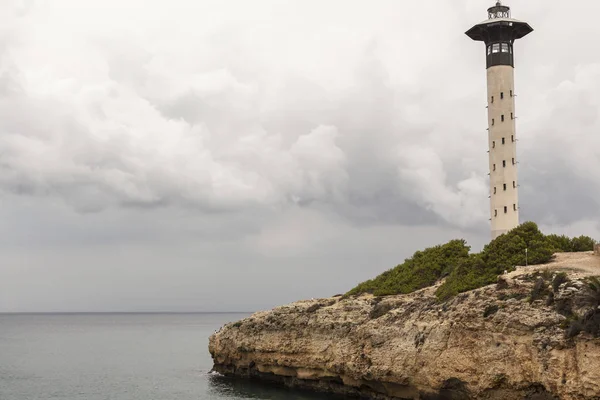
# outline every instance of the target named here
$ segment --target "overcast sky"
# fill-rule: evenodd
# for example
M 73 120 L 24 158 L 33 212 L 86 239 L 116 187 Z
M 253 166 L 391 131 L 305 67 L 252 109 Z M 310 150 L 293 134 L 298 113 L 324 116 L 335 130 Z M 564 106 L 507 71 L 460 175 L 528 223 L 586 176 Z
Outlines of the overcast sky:
M 304 0 L 2 0 L 0 12 L 0 311 L 254 311 L 299 299 L 335 295 L 399 263 L 416 250 L 462 236 L 478 251 L 489 239 L 485 73 L 484 45 L 470 40 L 463 32 L 484 19 L 492 1 Z M 535 220 L 546 232 L 600 236 L 600 53 L 598 49 L 600 2 L 592 0 L 574 0 L 567 4 L 536 0 L 512 0 L 513 17 L 529 22 L 536 31 L 516 44 L 517 127 L 522 221 Z

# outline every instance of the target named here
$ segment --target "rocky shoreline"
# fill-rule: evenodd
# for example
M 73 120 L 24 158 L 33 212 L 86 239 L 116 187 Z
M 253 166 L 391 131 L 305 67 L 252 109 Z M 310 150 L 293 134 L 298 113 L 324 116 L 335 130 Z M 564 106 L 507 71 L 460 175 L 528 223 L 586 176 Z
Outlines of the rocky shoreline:
M 209 349 L 214 361 L 214 370 L 226 375 L 280 383 L 292 387 L 373 399 L 600 399 L 600 338 L 586 331 L 576 332 L 571 328 L 578 315 L 589 315 L 587 276 L 600 274 L 600 259 L 590 251 L 565 261 L 560 254 L 555 263 L 528 269 L 521 268 L 516 272 L 499 278 L 499 283 L 467 292 L 441 304 L 434 295 L 435 286 L 409 294 L 376 298 L 368 295 L 351 298 L 338 297 L 298 302 L 255 314 L 245 319 L 225 326 L 210 338 Z M 565 281 L 556 282 L 560 272 Z

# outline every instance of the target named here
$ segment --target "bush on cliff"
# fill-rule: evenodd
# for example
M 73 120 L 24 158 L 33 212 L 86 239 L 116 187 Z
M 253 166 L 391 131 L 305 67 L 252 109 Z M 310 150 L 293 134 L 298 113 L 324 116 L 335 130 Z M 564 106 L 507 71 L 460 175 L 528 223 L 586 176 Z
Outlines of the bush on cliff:
M 505 271 L 513 271 L 517 265 L 533 265 L 546 263 L 551 261 L 555 249 L 535 223 L 531 222 L 526 222 L 492 241 L 484 247 L 481 253 L 474 254 L 468 263 L 458 265 L 436 292 L 437 297 L 441 300 L 447 299 L 459 293 L 475 289 L 496 282 L 498 276 Z
M 403 263 L 371 280 L 361 283 L 345 295 L 353 295 L 368 293 L 378 296 L 408 293 L 432 285 L 440 279 L 446 277 L 445 282 L 437 289 L 436 294 L 441 301 L 460 293 L 471 290 L 496 282 L 499 275 L 506 271 L 512 271 L 518 265 L 535 265 L 549 262 L 555 252 L 590 250 L 594 242 L 591 238 L 583 236 L 573 239 L 563 236 L 543 234 L 534 222 L 526 222 L 487 244 L 480 253 L 469 254 L 469 247 L 464 240 L 456 240 L 417 252 Z
M 566 336 L 570 338 L 576 336 L 582 331 L 590 334 L 596 337 L 600 337 L 600 277 L 587 277 L 587 285 L 584 300 L 585 304 L 589 307 L 588 311 L 581 317 L 575 317 L 571 319 L 570 324 L 566 331 Z
M 581 235 L 581 236 L 573 238 L 571 242 L 572 246 L 570 251 L 575 252 L 589 251 L 593 251 L 596 241 L 590 237 Z
M 407 293 L 432 285 L 443 276 L 451 272 L 459 260 L 468 258 L 470 248 L 464 240 L 453 240 L 443 245 L 440 245 L 417 252 L 410 258 L 406 259 L 403 263 L 387 271 L 373 279 L 362 283 L 346 294 L 348 295 L 371 293 L 377 296 Z
M 441 286 L 436 290 L 436 296 L 441 300 L 445 300 L 454 296 L 459 293 L 475 289 L 492 283 L 497 280 L 498 273 L 491 269 L 487 268 L 484 260 L 481 254 L 471 254 L 469 257 L 458 263 L 452 272 Z
M 573 252 L 592 251 L 596 242 L 595 240 L 588 236 L 583 235 L 578 237 L 570 238 L 564 235 L 551 234 L 546 236 L 546 239 L 549 243 L 555 250 L 555 252 Z

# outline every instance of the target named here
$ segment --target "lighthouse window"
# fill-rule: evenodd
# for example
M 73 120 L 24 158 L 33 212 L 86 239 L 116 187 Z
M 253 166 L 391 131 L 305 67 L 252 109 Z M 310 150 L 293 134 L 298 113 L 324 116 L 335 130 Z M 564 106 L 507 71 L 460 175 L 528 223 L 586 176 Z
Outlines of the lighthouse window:
M 496 164 L 493 164 L 493 171 L 497 170 L 496 169 Z
M 503 160 L 503 167 L 506 167 L 506 160 Z
M 503 184 L 503 190 L 506 191 L 507 189 L 507 185 L 505 184 Z
M 494 96 L 491 96 L 491 103 L 494 103 Z
M 492 127 L 495 123 L 495 121 L 493 118 L 492 121 Z
M 515 119 L 514 118 L 512 111 L 511 114 L 511 120 Z
M 514 135 L 511 135 L 511 141 L 514 142 L 515 140 L 514 139 Z
M 510 97 L 513 97 L 513 92 L 514 91 L 510 90 Z
M 502 43 L 502 52 L 507 53 L 509 52 L 509 47 L 508 43 Z
M 492 141 L 492 148 L 495 148 L 495 141 Z
M 513 181 L 513 188 L 516 188 L 516 181 Z
M 512 164 L 515 165 L 515 158 L 512 158 Z
M 497 210 L 494 210 L 494 216 L 497 217 Z
M 496 191 L 496 187 L 494 187 L 494 194 L 496 194 L 497 190 Z
M 504 206 L 504 213 L 507 213 L 508 209 L 507 206 Z
M 491 45 L 488 45 L 487 50 L 487 54 L 490 55 L 491 53 Z
M 505 118 L 504 119 L 504 115 L 501 115 L 501 121 L 504 122 Z
M 505 144 L 505 139 L 503 136 L 502 140 L 502 144 Z
M 515 212 L 517 209 L 517 208 L 516 204 L 513 204 L 513 208 Z
M 504 94 L 502 91 L 500 94 L 500 98 L 503 99 L 504 98 Z
M 495 43 L 493 44 L 492 45 L 492 53 L 496 53 L 500 52 L 500 45 L 499 43 Z

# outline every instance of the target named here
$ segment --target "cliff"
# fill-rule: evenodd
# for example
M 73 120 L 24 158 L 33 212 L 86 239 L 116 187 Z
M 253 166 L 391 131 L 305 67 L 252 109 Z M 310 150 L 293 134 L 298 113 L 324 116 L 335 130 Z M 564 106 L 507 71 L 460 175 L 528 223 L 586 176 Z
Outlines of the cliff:
M 498 283 L 461 294 L 443 303 L 438 301 L 434 294 L 437 285 L 410 294 L 382 297 L 364 296 L 345 298 L 339 297 L 298 302 L 255 314 L 248 318 L 225 326 L 210 338 L 209 349 L 214 359 L 214 370 L 226 375 L 259 379 L 326 392 L 377 399 L 600 399 L 600 307 L 588 276 L 600 275 L 600 258 L 591 253 L 557 254 L 554 263 L 532 267 L 523 267 L 500 277 Z

